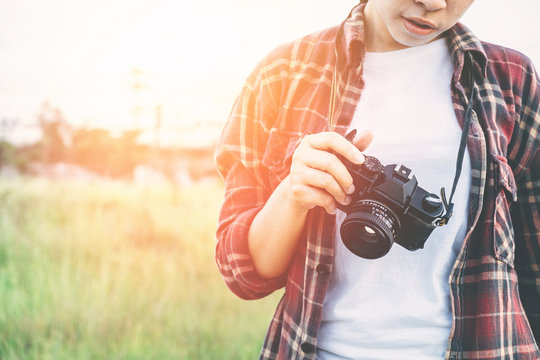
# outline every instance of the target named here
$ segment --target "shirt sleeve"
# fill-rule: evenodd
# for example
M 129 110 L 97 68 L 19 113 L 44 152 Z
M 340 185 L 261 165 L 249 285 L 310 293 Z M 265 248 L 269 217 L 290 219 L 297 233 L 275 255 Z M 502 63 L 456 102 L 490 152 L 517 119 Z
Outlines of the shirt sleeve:
M 526 313 L 534 333 L 537 343 L 540 343 L 540 149 L 540 85 L 538 76 L 530 62 L 523 67 L 523 75 L 516 77 L 519 81 L 515 83 L 521 88 L 520 99 L 516 108 L 518 119 L 514 132 L 510 150 L 516 178 L 516 183 L 518 191 L 517 202 L 512 208 L 512 219 L 514 224 L 516 253 L 515 269 L 518 274 L 520 296 Z
M 279 62 L 271 64 L 261 62 L 247 80 L 235 103 L 216 149 L 215 157 L 218 170 L 225 180 L 225 195 L 219 218 L 215 256 L 218 268 L 228 287 L 238 296 L 245 299 L 255 299 L 263 297 L 284 286 L 286 279 L 285 275 L 275 279 L 266 279 L 259 276 L 255 269 L 248 247 L 248 232 L 254 218 L 262 208 L 271 194 L 276 183 L 270 180 L 269 171 L 264 162 L 269 135 L 268 125 L 272 123 L 277 114 L 277 103 L 275 99 L 279 97 L 281 86 Z

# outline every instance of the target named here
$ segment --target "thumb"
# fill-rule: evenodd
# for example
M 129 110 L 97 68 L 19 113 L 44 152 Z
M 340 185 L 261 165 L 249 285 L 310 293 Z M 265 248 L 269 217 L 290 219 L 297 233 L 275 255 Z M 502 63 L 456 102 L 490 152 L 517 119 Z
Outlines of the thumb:
M 369 146 L 373 139 L 373 133 L 369 130 L 365 130 L 360 133 L 356 135 L 352 142 L 360 151 L 363 151 Z

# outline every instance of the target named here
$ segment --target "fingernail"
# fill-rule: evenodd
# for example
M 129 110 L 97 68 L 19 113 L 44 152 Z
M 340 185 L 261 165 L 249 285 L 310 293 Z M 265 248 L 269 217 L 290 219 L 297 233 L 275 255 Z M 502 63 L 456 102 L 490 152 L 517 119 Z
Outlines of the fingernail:
M 345 205 L 349 205 L 351 203 L 352 199 L 352 197 L 348 196 L 347 196 L 344 201 L 343 204 Z
M 365 157 L 364 156 L 361 152 L 357 152 L 355 156 L 355 161 L 356 159 L 357 164 L 361 164 L 365 161 Z
M 347 194 L 353 194 L 355 191 L 355 187 L 353 183 L 347 190 L 346 189 Z

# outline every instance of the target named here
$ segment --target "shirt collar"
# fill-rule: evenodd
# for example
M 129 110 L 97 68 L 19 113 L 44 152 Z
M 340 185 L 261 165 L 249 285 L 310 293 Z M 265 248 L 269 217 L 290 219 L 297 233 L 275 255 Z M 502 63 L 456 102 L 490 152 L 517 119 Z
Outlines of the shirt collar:
M 364 22 L 363 11 L 367 0 L 363 0 L 352 9 L 348 16 L 341 25 L 337 36 L 336 43 L 337 66 L 341 73 L 351 69 L 355 69 L 361 67 L 365 52 L 365 43 Z
M 351 11 L 349 15 L 341 25 L 336 40 L 336 46 L 337 66 L 340 73 L 346 72 L 352 69 L 356 69 L 357 73 L 361 73 L 365 51 L 365 42 L 364 19 L 363 12 L 367 0 L 361 0 Z M 465 62 L 465 54 L 469 53 L 472 57 L 477 69 L 485 78 L 487 61 L 487 57 L 481 42 L 476 37 L 465 25 L 458 23 L 447 31 L 447 37 L 450 50 L 455 66 L 455 75 L 458 80 L 460 78 Z
M 460 23 L 458 23 L 447 31 L 447 37 L 453 59 L 456 69 L 456 75 L 461 75 L 461 71 L 463 70 L 465 54 L 470 54 L 475 65 L 482 75 L 482 77 L 486 77 L 487 56 L 481 42 L 466 26 Z

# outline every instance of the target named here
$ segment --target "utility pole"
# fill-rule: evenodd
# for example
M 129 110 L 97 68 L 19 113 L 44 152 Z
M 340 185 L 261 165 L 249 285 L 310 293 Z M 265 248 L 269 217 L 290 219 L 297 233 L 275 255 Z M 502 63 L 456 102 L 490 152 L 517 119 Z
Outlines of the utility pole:
M 132 69 L 133 81 L 132 85 L 133 95 L 133 105 L 132 112 L 134 121 L 133 126 L 135 128 L 140 128 L 142 125 L 142 120 L 143 116 L 144 108 L 142 104 L 142 92 L 146 87 L 142 80 L 143 70 L 139 69 Z
M 160 132 L 162 124 L 162 105 L 157 104 L 154 109 L 155 111 L 154 136 L 154 153 L 156 158 L 155 160 L 155 164 L 160 172 L 166 176 L 167 176 L 166 171 L 166 161 L 164 152 L 161 148 L 160 136 Z
M 156 105 L 155 108 L 155 129 L 154 127 L 155 135 L 155 146 L 158 150 L 160 147 L 160 138 L 159 140 L 162 124 L 162 105 Z

